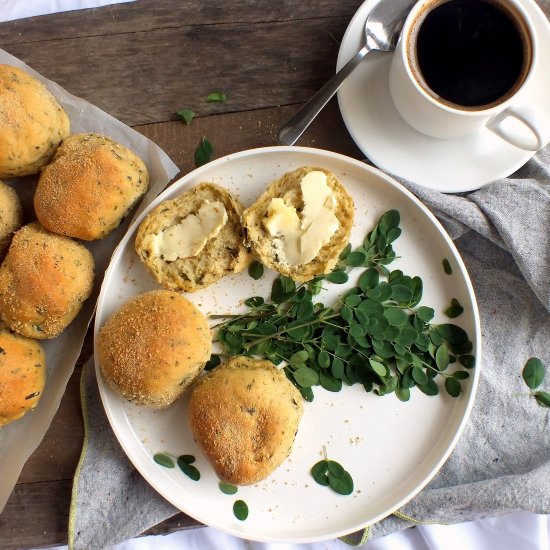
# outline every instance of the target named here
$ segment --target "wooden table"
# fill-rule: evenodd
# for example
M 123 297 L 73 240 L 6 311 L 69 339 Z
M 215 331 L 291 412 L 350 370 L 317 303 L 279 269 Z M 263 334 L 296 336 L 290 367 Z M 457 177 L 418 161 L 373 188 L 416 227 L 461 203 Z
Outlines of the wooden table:
M 312 2 L 297 0 L 187 0 L 141 0 L 133 3 L 33 18 L 0 24 L 0 46 L 70 92 L 91 102 L 148 137 L 162 147 L 185 174 L 193 168 L 193 154 L 200 139 L 206 135 L 214 146 L 214 158 L 245 149 L 277 144 L 277 129 L 333 74 L 342 35 L 362 0 L 316 0 Z M 81 366 L 91 353 L 91 338 L 88 334 L 83 351 L 57 414 L 45 438 L 24 468 L 18 483 L 0 518 L 0 549 L 46 547 L 67 542 L 67 528 L 72 480 L 81 449 L 83 430 L 78 386 Z M 361 154 L 350 138 L 341 119 L 336 101 L 332 100 L 298 144 L 327 149 L 361 159 Z M 195 521 L 182 513 L 149 531 L 162 533 L 198 525 Z M 178 120 L 174 111 L 188 107 L 198 114 L 189 126 Z M 203 100 L 211 91 L 223 91 L 229 97 L 225 103 L 207 103 Z

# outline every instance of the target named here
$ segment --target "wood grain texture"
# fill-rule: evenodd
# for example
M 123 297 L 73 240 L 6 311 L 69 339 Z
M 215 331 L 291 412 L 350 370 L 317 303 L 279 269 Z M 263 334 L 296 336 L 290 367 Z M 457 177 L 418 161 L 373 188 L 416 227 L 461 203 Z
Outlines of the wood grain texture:
M 248 0 L 233 0 L 229 3 L 218 0 L 189 0 L 183 1 L 161 0 L 140 0 L 134 3 L 113 5 L 102 8 L 68 12 L 46 16 L 29 18 L 0 24 L 0 44 L 7 45 L 28 42 L 46 41 L 88 36 L 95 36 L 148 31 L 154 29 L 204 25 L 240 23 L 257 23 L 291 21 L 337 17 L 351 17 L 362 3 L 362 0 L 316 0 L 312 2 L 298 2 L 294 0 L 259 0 L 255 2 Z
M 339 46 L 337 40 L 341 38 L 351 18 L 347 15 L 295 21 L 220 24 L 159 28 L 146 31 L 129 32 L 34 42 L 8 43 L 0 41 L 0 46 L 75 95 L 90 101 L 130 126 L 176 119 L 175 110 L 188 107 L 201 116 L 256 109 L 305 102 L 334 72 Z M 224 91 L 229 99 L 223 103 L 206 103 L 205 96 L 216 90 Z

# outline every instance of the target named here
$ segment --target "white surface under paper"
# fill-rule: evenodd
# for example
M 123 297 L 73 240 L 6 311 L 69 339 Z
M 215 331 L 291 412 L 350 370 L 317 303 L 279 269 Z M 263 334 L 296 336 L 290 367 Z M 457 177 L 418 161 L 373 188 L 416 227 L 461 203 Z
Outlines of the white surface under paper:
M 135 1 L 133 0 L 0 0 L 0 22 L 4 22 L 23 18 L 81 9 L 99 7 L 108 5 Z
M 46 387 L 37 408 L 18 420 L 0 429 L 0 513 L 10 495 L 24 464 L 43 438 L 54 416 L 80 353 L 83 340 L 92 315 L 104 272 L 116 246 L 128 227 L 130 219 L 128 219 L 106 239 L 84 244 L 93 253 L 96 265 L 94 291 L 77 317 L 61 335 L 54 339 L 42 341 L 46 354 L 47 372 Z M 155 197 L 178 172 L 178 168 L 156 144 L 93 105 L 68 93 L 58 85 L 44 78 L 22 62 L 0 49 L 0 63 L 18 66 L 44 82 L 68 114 L 71 124 L 71 133 L 94 132 L 108 136 L 134 151 L 144 160 L 150 174 L 150 188 L 138 208 L 138 212 Z M 24 203 L 32 202 L 36 178 L 21 178 L 7 181 L 18 193 Z

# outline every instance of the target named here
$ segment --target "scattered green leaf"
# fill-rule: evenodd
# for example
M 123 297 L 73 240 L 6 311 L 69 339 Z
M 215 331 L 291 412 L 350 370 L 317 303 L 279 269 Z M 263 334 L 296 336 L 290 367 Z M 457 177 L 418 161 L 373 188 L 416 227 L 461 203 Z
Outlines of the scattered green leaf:
M 251 262 L 248 268 L 248 273 L 254 280 L 258 280 L 259 279 L 263 276 L 264 272 L 264 267 L 262 263 L 258 261 L 255 261 Z
M 447 258 L 444 258 L 442 262 L 444 270 L 444 272 L 448 275 L 452 274 L 452 268 Z
M 544 377 L 545 373 L 545 369 L 543 364 L 540 359 L 535 357 L 531 357 L 526 363 L 522 372 L 522 376 L 525 382 L 529 388 L 534 390 L 542 384 Z
M 241 521 L 245 521 L 249 514 L 249 510 L 247 505 L 245 501 L 241 500 L 236 500 L 233 506 L 233 512 L 236 518 Z
M 209 162 L 214 151 L 213 147 L 211 143 L 205 135 L 200 142 L 195 152 L 194 159 L 196 168 L 199 167 Z
M 233 494 L 237 493 L 238 489 L 239 488 L 231 484 L 221 481 L 220 481 L 218 485 L 222 493 L 229 495 L 233 495 Z
M 463 306 L 459 303 L 457 299 L 453 298 L 450 305 L 445 309 L 445 313 L 448 317 L 453 318 L 455 318 L 462 314 L 464 310 Z
M 228 99 L 225 93 L 218 91 L 216 91 L 211 93 L 205 98 L 206 103 L 207 102 L 224 102 Z
M 195 117 L 195 113 L 191 110 L 187 109 L 180 109 L 182 110 L 177 110 L 176 113 L 186 124 L 190 124 L 194 117 Z
M 174 468 L 175 464 L 174 460 L 171 456 L 166 453 L 156 453 L 153 458 L 156 463 L 166 468 Z

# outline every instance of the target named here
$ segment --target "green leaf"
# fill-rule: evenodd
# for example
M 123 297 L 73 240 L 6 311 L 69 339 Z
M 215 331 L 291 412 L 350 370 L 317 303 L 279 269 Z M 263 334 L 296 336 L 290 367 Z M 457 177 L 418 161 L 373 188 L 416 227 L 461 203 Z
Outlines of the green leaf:
M 328 460 L 321 460 L 314 465 L 311 469 L 310 472 L 315 481 L 319 484 L 325 486 L 329 486 L 328 471 Z
M 333 460 L 328 460 L 327 465 L 328 472 L 332 475 L 338 478 L 340 478 L 344 476 L 346 472 L 346 470 L 337 462 Z
M 304 350 L 300 350 L 296 352 L 289 358 L 288 362 L 292 364 L 299 363 L 305 363 L 309 357 L 309 355 L 308 351 Z
M 435 358 L 437 367 L 440 371 L 444 371 L 448 367 L 450 360 L 449 351 L 446 345 L 442 344 L 437 349 Z
M 545 391 L 537 391 L 533 393 L 533 395 L 540 406 L 546 407 L 550 407 L 550 393 Z
M 351 243 L 348 242 L 348 243 L 342 251 L 339 256 L 340 261 L 341 260 L 345 260 L 348 256 L 350 253 L 352 249 L 352 247 Z
M 347 282 L 349 277 L 347 273 L 343 271 L 338 271 L 338 270 L 330 273 L 325 277 L 326 279 L 327 280 L 335 284 L 343 284 Z
M 412 369 L 412 374 L 411 372 L 412 377 L 417 384 L 420 385 L 426 385 L 428 382 L 428 377 L 424 371 L 420 368 L 418 366 L 414 366 Z
M 459 303 L 457 299 L 453 298 L 451 301 L 451 305 L 444 310 L 444 312 L 447 316 L 451 318 L 455 318 L 462 314 L 464 310 L 463 306 Z
M 417 386 L 421 391 L 427 395 L 432 396 L 438 395 L 439 391 L 439 388 L 437 384 L 432 378 L 428 378 L 426 384 Z
M 452 270 L 451 266 L 449 262 L 445 257 L 442 261 L 444 272 L 449 275 L 452 274 Z
M 344 375 L 345 365 L 342 359 L 338 357 L 336 357 L 333 361 L 331 367 L 331 372 L 333 376 L 337 379 L 342 379 Z
M 435 329 L 439 335 L 443 337 L 448 343 L 457 345 L 464 344 L 468 341 L 468 336 L 466 332 L 461 328 L 456 325 L 452 324 L 442 324 L 436 326 Z
M 263 276 L 264 272 L 264 267 L 261 262 L 257 261 L 252 261 L 248 268 L 248 273 L 254 280 L 258 280 L 259 279 Z
M 396 307 L 387 308 L 384 312 L 384 316 L 388 319 L 389 324 L 393 326 L 402 326 L 407 322 L 408 318 L 407 314 L 403 310 Z
M 423 306 L 422 306 L 417 309 L 415 313 L 418 318 L 427 323 L 433 319 L 435 313 L 433 309 L 429 307 Z
M 448 394 L 452 397 L 457 397 L 461 394 L 461 389 L 460 382 L 454 378 L 449 377 L 445 379 L 445 388 Z
M 470 375 L 469 372 L 465 371 L 454 371 L 451 376 L 456 379 L 459 380 L 461 380 L 468 379 Z
M 475 365 L 475 356 L 471 355 L 463 355 L 459 357 L 459 360 L 460 364 L 466 368 L 473 368 Z
M 212 354 L 208 362 L 206 363 L 205 368 L 206 371 L 209 371 L 213 369 L 221 363 L 221 359 L 218 355 Z
M 400 221 L 400 215 L 398 210 L 393 209 L 388 211 L 381 216 L 378 225 L 378 229 L 382 235 L 387 235 L 388 231 L 393 228 L 398 228 Z
M 336 477 L 329 474 L 329 484 L 332 490 L 341 495 L 350 495 L 353 491 L 354 487 L 353 480 L 350 474 L 346 470 L 341 477 Z
M 188 109 L 180 109 L 182 110 L 177 110 L 176 113 L 186 124 L 190 124 L 194 117 L 195 117 L 195 113 L 192 110 Z
M 362 273 L 358 281 L 358 285 L 364 292 L 375 287 L 379 282 L 379 275 L 378 271 L 374 268 L 370 268 Z
M 251 297 L 245 300 L 245 305 L 249 307 L 254 308 L 261 306 L 265 303 L 263 298 L 259 296 L 254 296 L 256 297 Z
M 395 389 L 395 393 L 399 400 L 403 402 L 407 402 L 410 398 L 410 389 L 408 388 L 402 387 L 398 387 Z
M 391 285 L 391 299 L 401 303 L 408 303 L 412 298 L 412 291 L 406 286 L 398 284 L 394 284 L 396 285 Z
M 194 466 L 179 458 L 178 459 L 177 464 L 182 472 L 194 481 L 199 481 L 201 476 L 198 469 Z
M 396 227 L 389 229 L 386 235 L 386 239 L 388 243 L 392 243 L 396 240 L 398 239 L 401 234 L 402 233 L 400 228 Z
M 222 92 L 217 91 L 209 94 L 208 95 L 205 99 L 206 102 L 224 102 L 228 99 L 227 98 L 226 94 Z
M 233 506 L 233 512 L 235 516 L 238 520 L 242 521 L 246 520 L 249 514 L 249 510 L 247 504 L 242 500 L 236 500 Z
M 175 467 L 175 463 L 172 457 L 169 455 L 165 453 L 158 453 L 153 456 L 154 461 L 158 464 L 166 468 L 173 468 Z
M 313 302 L 305 300 L 298 304 L 296 311 L 296 319 L 304 321 L 311 319 L 313 317 L 314 311 Z
M 202 139 L 197 148 L 195 152 L 194 158 L 196 167 L 199 167 L 209 162 L 214 151 L 213 147 L 211 143 L 205 135 Z
M 221 481 L 220 481 L 218 485 L 222 493 L 229 495 L 233 495 L 233 494 L 237 493 L 238 489 L 239 488 L 231 484 Z
M 324 369 L 328 368 L 330 365 L 330 356 L 328 352 L 324 350 L 322 350 L 319 354 L 317 360 L 319 366 Z
M 348 266 L 353 267 L 357 267 L 363 265 L 366 259 L 366 254 L 360 251 L 352 251 L 347 257 L 346 262 Z
M 349 295 L 345 298 L 344 302 L 347 306 L 352 307 L 356 307 L 360 304 L 362 300 L 361 296 L 354 294 L 353 295 Z
M 374 372 L 381 377 L 382 377 L 386 376 L 387 370 L 385 366 L 381 363 L 372 359 L 369 359 L 369 363 Z
M 522 372 L 522 376 L 525 382 L 530 389 L 535 389 L 541 385 L 543 381 L 545 374 L 545 368 L 541 360 L 535 357 L 531 357 L 526 363 L 524 367 Z
M 325 390 L 333 392 L 337 392 L 341 391 L 342 387 L 342 382 L 341 380 L 327 374 L 322 370 L 319 374 L 319 378 L 320 384 Z
M 190 464 L 194 463 L 196 460 L 195 456 L 186 454 L 188 455 L 181 455 L 178 457 L 178 461 L 180 461 Z
M 317 372 L 310 368 L 306 367 L 302 367 L 293 372 L 294 378 L 299 385 L 303 387 L 310 387 L 319 384 L 319 377 Z

